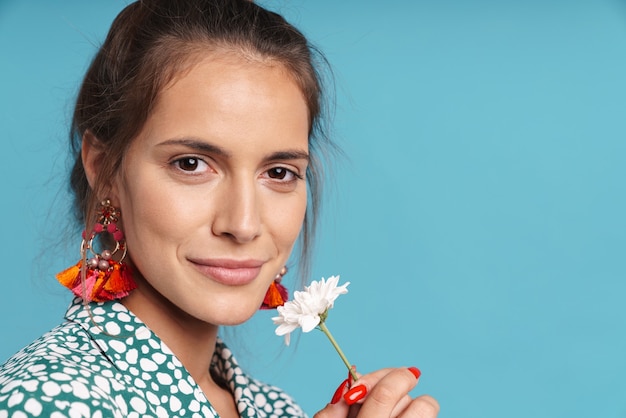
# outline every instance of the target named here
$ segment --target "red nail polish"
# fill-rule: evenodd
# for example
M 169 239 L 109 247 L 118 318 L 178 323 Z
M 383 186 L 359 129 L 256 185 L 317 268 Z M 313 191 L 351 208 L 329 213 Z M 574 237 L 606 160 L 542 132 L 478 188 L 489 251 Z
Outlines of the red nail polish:
M 418 380 L 421 375 L 421 371 L 416 367 L 409 367 L 408 370 L 415 376 L 416 380 L 417 378 Z
M 348 379 L 345 379 L 340 385 L 335 392 L 330 403 L 335 404 L 340 401 L 341 398 L 343 394 L 344 390 L 348 388 L 349 383 Z
M 363 385 L 357 385 L 349 390 L 344 396 L 345 401 L 348 405 L 352 405 L 366 396 L 367 392 L 367 388 Z

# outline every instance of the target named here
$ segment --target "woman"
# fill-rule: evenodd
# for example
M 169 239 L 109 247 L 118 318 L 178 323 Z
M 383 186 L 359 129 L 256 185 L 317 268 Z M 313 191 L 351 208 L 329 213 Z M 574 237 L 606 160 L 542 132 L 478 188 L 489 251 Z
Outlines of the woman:
M 306 39 L 279 16 L 245 0 L 145 0 L 128 5 L 115 20 L 106 39 L 87 72 L 76 102 L 71 136 L 76 157 L 71 179 L 78 222 L 85 224 L 80 261 L 57 276 L 77 297 L 66 314 L 66 321 L 15 355 L 0 370 L 0 417 L 7 416 L 305 416 L 302 410 L 282 391 L 245 375 L 217 334 L 219 326 L 244 323 L 260 307 L 274 307 L 281 295 L 280 280 L 297 237 L 302 237 L 305 255 L 314 222 L 319 180 L 318 155 L 326 144 L 320 131 L 320 83 Z M 417 384 L 418 370 L 411 368 L 380 370 L 342 384 L 318 417 L 373 416 L 436 417 L 438 406 L 431 397 L 410 398 L 408 392 Z

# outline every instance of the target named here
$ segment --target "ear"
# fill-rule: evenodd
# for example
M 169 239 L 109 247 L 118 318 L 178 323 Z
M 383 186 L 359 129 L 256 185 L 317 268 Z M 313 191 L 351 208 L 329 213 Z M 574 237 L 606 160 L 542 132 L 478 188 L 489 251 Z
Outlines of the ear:
M 89 186 L 94 191 L 100 169 L 100 163 L 104 148 L 99 141 L 91 131 L 87 130 L 83 135 L 82 140 L 81 154 L 82 162 Z
M 83 135 L 82 139 L 81 156 L 83 166 L 88 183 L 91 189 L 96 193 L 98 198 L 109 198 L 117 204 L 115 192 L 115 185 L 113 179 L 108 177 L 103 178 L 101 173 L 102 167 L 102 163 L 106 158 L 106 147 L 100 141 L 91 131 L 87 130 Z

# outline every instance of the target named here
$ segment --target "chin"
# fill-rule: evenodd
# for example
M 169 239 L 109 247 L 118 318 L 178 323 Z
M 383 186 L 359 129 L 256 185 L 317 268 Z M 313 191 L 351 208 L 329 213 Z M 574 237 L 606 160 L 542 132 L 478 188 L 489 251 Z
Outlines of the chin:
M 197 316 L 198 318 L 214 325 L 223 326 L 232 326 L 239 325 L 249 320 L 258 310 L 257 305 L 239 301 L 235 303 L 214 303 L 209 310 L 201 313 Z M 260 306 L 261 302 L 259 302 L 258 306 Z
M 240 325 L 248 321 L 254 314 L 254 312 L 248 315 L 221 315 L 220 317 L 212 319 L 211 323 L 218 326 L 233 326 Z

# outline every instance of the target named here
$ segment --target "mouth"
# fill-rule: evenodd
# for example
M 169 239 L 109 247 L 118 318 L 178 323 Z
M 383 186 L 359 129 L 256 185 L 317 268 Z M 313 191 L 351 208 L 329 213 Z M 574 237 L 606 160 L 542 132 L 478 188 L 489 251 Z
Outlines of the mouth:
M 218 283 L 229 286 L 240 286 L 245 285 L 255 280 L 258 276 L 264 263 L 263 261 L 255 260 L 241 260 L 219 259 L 188 259 L 195 269 L 205 276 Z

